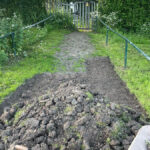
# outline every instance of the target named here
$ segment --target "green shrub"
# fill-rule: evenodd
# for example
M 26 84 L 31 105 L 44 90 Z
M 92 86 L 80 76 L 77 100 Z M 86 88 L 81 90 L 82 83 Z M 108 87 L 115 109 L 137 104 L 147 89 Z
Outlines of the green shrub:
M 45 6 L 46 6 L 46 0 L 0 0 L 0 9 L 3 8 L 1 9 L 6 9 L 5 13 L 4 14 L 5 17 L 9 17 L 11 18 L 13 13 L 16 13 L 20 15 L 22 19 L 24 24 L 26 24 L 26 25 L 35 23 L 45 18 L 46 18 L 47 14 Z
M 1 65 L 7 62 L 8 61 L 8 57 L 6 53 L 5 54 L 4 50 L 1 50 L 0 53 L 0 65 Z
M 100 0 L 99 3 L 99 11 L 104 15 L 106 14 L 107 16 L 113 12 L 118 12 L 117 15 L 118 18 L 121 19 L 121 22 L 119 23 L 117 27 L 124 31 L 130 31 L 137 32 L 145 22 L 149 22 L 150 20 L 150 9 L 149 0 L 137 0 L 139 1 L 131 0 Z
M 70 14 L 57 12 L 55 13 L 51 13 L 50 15 L 51 17 L 49 22 L 50 24 L 55 26 L 56 28 L 67 29 L 74 30 L 75 28 L 75 26 L 73 24 L 73 18 Z
M 11 32 L 14 32 L 15 34 L 14 42 L 15 44 L 16 55 L 20 55 L 22 53 L 23 37 L 23 32 L 22 28 L 23 26 L 21 18 L 14 13 L 13 17 L 11 18 L 6 18 L 4 17 L 0 19 L 0 35 L 2 36 L 7 34 Z M 4 50 L 5 54 L 7 54 L 9 58 L 14 56 L 14 49 L 12 49 L 12 39 L 10 35 L 9 37 L 2 39 L 0 39 L 0 51 L 3 50 Z
M 147 22 L 145 23 L 141 26 L 140 31 L 142 34 L 146 34 L 146 35 L 150 36 L 150 22 Z

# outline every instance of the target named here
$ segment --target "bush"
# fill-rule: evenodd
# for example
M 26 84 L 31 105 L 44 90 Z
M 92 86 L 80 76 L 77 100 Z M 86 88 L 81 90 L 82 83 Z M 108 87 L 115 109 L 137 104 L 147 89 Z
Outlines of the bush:
M 1 65 L 7 62 L 8 61 L 8 57 L 6 53 L 5 54 L 4 50 L 1 50 L 0 53 L 0 65 Z
M 5 14 L 4 12 L 5 17 L 12 17 L 12 15 L 14 12 L 19 14 L 20 15 L 22 19 L 24 24 L 26 24 L 26 25 L 35 23 L 45 18 L 46 18 L 47 14 L 45 6 L 46 6 L 46 0 L 0 0 L 0 9 L 3 8 L 1 9 L 6 9 Z
M 104 22 L 108 25 L 112 27 L 116 27 L 121 21 L 121 19 L 119 19 L 117 15 L 119 13 L 117 12 L 112 12 L 108 15 L 104 14 L 105 15 L 100 16 Z
M 117 27 L 123 30 L 124 31 L 131 31 L 135 32 L 138 31 L 145 22 L 149 22 L 150 20 L 150 9 L 149 0 L 141 0 L 137 1 L 133 0 L 112 0 L 103 0 L 99 1 L 99 10 L 102 14 L 102 15 L 106 14 L 107 15 L 111 14 L 113 12 L 118 12 L 117 15 L 118 18 L 122 20 L 121 21 L 118 25 Z
M 23 37 L 23 32 L 22 28 L 23 26 L 21 18 L 14 13 L 13 17 L 11 18 L 6 18 L 4 17 L 0 19 L 0 35 L 2 35 L 2 36 L 7 34 L 11 32 L 15 32 L 15 36 L 14 41 L 15 45 L 16 55 L 20 55 L 22 53 Z M 9 37 L 2 39 L 0 39 L 0 51 L 4 50 L 5 54 L 9 55 L 7 56 L 9 57 L 13 57 L 14 55 L 14 49 L 12 49 L 12 40 L 10 35 Z
M 140 31 L 142 34 L 146 34 L 146 35 L 150 36 L 150 22 L 147 22 L 145 23 L 141 26 Z
M 53 25 L 58 28 L 64 29 L 68 29 L 73 30 L 75 29 L 75 27 L 73 23 L 73 18 L 70 14 L 57 12 L 55 13 L 51 13 L 50 16 L 51 16 L 50 21 L 49 21 L 51 25 Z

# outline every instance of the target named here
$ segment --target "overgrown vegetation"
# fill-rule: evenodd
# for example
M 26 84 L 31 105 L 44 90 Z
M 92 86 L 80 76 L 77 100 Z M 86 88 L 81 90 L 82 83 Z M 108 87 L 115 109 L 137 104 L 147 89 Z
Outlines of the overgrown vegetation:
M 22 19 L 24 24 L 29 25 L 27 24 L 32 24 L 41 20 L 47 17 L 46 6 L 45 4 L 46 0 L 29 0 L 31 1 L 23 0 L 20 1 L 16 0 L 1 0 L 0 3 L 0 9 L 5 9 L 5 11 L 4 16 L 7 17 L 12 17 L 14 12 L 20 15 Z
M 70 14 L 58 12 L 54 13 L 52 13 L 50 14 L 51 18 L 50 17 L 49 23 L 55 26 L 55 28 L 59 28 L 64 29 L 74 30 L 75 28 L 74 24 L 73 23 L 73 18 Z
M 23 26 L 21 18 L 14 13 L 12 17 L 13 18 L 8 18 L 2 17 L 4 18 L 0 19 L 0 35 L 3 36 L 9 33 L 14 32 L 15 32 L 14 41 L 15 45 L 15 49 L 13 48 L 12 47 L 12 43 L 13 45 L 11 35 L 9 37 L 2 39 L 0 39 L 0 64 L 6 63 L 8 60 L 8 58 L 13 58 L 15 54 L 17 56 L 22 54 L 23 38 L 23 29 L 22 31 Z
M 111 60 L 111 62 L 115 65 L 115 69 L 120 76 L 126 83 L 131 92 L 135 94 L 139 101 L 146 110 L 149 115 L 150 115 L 150 81 L 150 68 L 149 61 L 147 60 L 137 52 L 137 50 L 129 45 L 128 52 L 128 58 L 127 69 L 124 69 L 124 58 L 125 42 L 119 37 L 113 33 L 109 33 L 109 43 L 107 47 L 105 43 L 106 41 L 106 29 L 101 28 L 100 33 L 91 33 L 89 34 L 91 38 L 93 44 L 95 45 L 96 49 L 93 55 L 96 56 L 109 56 Z M 150 56 L 150 44 L 149 46 L 150 41 L 149 37 L 140 35 L 141 34 L 134 34 L 132 33 L 124 34 L 120 32 L 120 33 L 128 38 L 146 53 Z
M 140 30 L 144 27 L 144 24 L 149 24 L 150 22 L 150 8 L 149 1 L 145 0 L 140 1 L 130 0 L 123 0 L 125 1 L 119 0 L 99 0 L 99 11 L 100 11 L 102 15 L 104 15 L 108 16 L 114 12 L 115 13 L 117 13 L 116 16 L 119 19 L 117 20 L 121 20 L 117 27 L 118 28 L 124 31 L 132 31 L 136 32 Z M 148 32 L 150 33 L 150 29 Z

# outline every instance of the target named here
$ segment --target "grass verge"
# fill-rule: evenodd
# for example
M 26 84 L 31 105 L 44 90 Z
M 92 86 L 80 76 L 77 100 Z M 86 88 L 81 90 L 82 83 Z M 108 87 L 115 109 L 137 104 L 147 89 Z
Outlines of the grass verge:
M 34 28 L 25 31 L 24 48 L 24 49 L 27 53 L 27 57 L 26 57 L 19 61 L 15 61 L 13 64 L 7 65 L 0 67 L 0 103 L 2 102 L 5 96 L 6 96 L 17 89 L 16 88 L 22 84 L 25 80 L 26 79 L 30 78 L 36 74 L 42 73 L 45 72 L 50 72 L 52 73 L 57 72 L 58 59 L 55 58 L 54 55 L 59 50 L 58 46 L 62 41 L 64 37 L 64 35 L 69 33 L 70 31 L 51 28 L 50 26 L 47 26 L 43 28 Z
M 95 56 L 109 56 L 111 60 L 115 67 L 116 72 L 117 72 L 124 82 L 126 82 L 128 88 L 130 89 L 131 93 L 134 93 L 138 99 L 141 104 L 144 108 L 150 117 L 150 62 L 147 60 L 137 52 L 137 50 L 128 44 L 128 56 L 127 69 L 124 69 L 124 59 L 125 41 L 121 39 L 121 38 L 114 34 L 109 32 L 109 40 L 108 45 L 107 47 L 105 43 L 106 35 L 106 30 L 102 29 L 103 30 L 99 33 L 89 33 L 90 39 L 91 37 L 91 42 L 95 45 L 96 51 L 92 54 Z M 150 56 L 150 38 L 141 35 L 133 34 L 124 34 L 124 37 L 125 36 Z

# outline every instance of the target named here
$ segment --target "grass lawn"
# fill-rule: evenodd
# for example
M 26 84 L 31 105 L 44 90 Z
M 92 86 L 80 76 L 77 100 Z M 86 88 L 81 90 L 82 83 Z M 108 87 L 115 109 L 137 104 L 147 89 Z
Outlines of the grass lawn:
M 17 62 L 16 61 L 12 64 L 3 66 L 0 69 L 0 103 L 2 102 L 5 96 L 6 96 L 17 89 L 16 88 L 22 84 L 25 80 L 25 79 L 30 78 L 36 74 L 46 72 L 50 72 L 52 73 L 57 72 L 57 66 L 59 62 L 54 56 L 55 52 L 59 50 L 58 46 L 62 41 L 64 39 L 64 35 L 69 33 L 71 31 L 54 29 L 49 26 L 47 26 L 43 28 L 33 28 L 29 30 L 26 30 L 24 34 L 25 34 L 24 45 L 24 50 L 27 52 L 28 56 L 24 58 Z
M 91 36 L 91 42 L 95 45 L 96 51 L 92 54 L 95 56 L 109 56 L 111 60 L 115 67 L 116 72 L 117 72 L 122 79 L 122 80 L 126 82 L 128 88 L 130 89 L 131 93 L 134 93 L 143 107 L 144 107 L 150 117 L 150 61 L 147 60 L 137 52 L 138 51 L 128 44 L 128 56 L 127 69 L 124 69 L 124 59 L 125 41 L 113 33 L 109 33 L 109 39 L 108 46 L 106 46 L 105 41 L 106 37 L 106 33 L 104 29 L 102 29 L 101 33 L 89 33 L 90 38 Z M 150 56 L 150 38 L 149 38 L 145 36 L 134 34 L 124 34 L 124 36 L 125 36 Z

